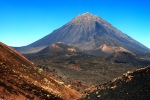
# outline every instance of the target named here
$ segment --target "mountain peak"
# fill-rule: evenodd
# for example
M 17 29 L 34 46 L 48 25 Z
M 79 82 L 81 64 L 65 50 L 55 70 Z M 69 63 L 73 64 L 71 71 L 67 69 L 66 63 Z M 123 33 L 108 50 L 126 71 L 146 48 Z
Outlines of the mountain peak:
M 76 25 L 81 25 L 81 23 L 84 24 L 82 23 L 87 24 L 89 22 L 98 21 L 101 19 L 99 17 L 94 15 L 89 12 L 85 12 L 87 13 L 80 14 L 71 21 L 72 22 Z
M 92 16 L 94 15 L 89 12 L 86 12 L 81 15 Z
M 89 12 L 85 12 L 87 13 L 83 13 L 81 16 L 87 19 L 95 19 L 95 17 L 98 17 L 94 15 Z

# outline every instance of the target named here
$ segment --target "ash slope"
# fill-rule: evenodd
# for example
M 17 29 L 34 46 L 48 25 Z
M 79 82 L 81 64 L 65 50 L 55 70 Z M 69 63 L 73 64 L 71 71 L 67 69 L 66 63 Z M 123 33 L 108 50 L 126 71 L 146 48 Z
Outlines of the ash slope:
M 9 47 L 2 43 L 0 43 L 0 99 L 5 100 L 21 100 L 25 99 L 36 100 L 73 100 L 78 99 L 81 95 L 75 91 L 69 88 L 60 82 L 56 80 L 47 73 L 41 69 L 35 66 L 28 60 L 24 57 Z
M 98 86 L 98 89 L 94 91 L 81 100 L 149 100 L 150 98 L 150 66 L 143 68 L 135 70 L 137 71 L 132 72 L 128 72 L 122 75 L 124 76 L 120 77 L 119 77 L 115 79 L 114 80 L 102 85 Z
M 137 54 L 141 53 L 145 53 L 150 52 L 150 50 L 146 47 L 140 43 L 120 31 L 107 22 L 101 18 L 97 16 L 93 15 L 89 13 L 85 13 L 81 15 L 79 15 L 73 19 L 71 21 L 60 28 L 54 31 L 50 34 L 35 42 L 29 45 L 18 49 L 18 51 L 22 51 L 27 50 L 26 53 L 29 53 L 29 51 L 27 51 L 32 49 L 50 45 L 56 42 L 63 42 L 66 44 L 74 45 L 75 46 L 82 50 L 92 50 L 96 49 L 104 44 L 106 44 L 110 46 L 122 47 Z

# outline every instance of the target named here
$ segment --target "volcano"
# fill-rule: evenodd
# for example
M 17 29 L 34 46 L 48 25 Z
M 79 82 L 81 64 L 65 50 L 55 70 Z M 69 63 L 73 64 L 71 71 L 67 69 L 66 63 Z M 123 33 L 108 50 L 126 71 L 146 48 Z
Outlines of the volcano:
M 62 42 L 68 45 L 71 45 L 76 47 L 84 51 L 94 50 L 100 47 L 105 44 L 111 47 L 121 47 L 133 52 L 133 53 L 138 54 L 142 53 L 146 53 L 150 52 L 150 49 L 146 47 L 137 41 L 133 39 L 129 36 L 123 33 L 119 30 L 111 25 L 111 24 L 99 17 L 88 12 L 80 15 L 79 15 L 73 19 L 69 22 L 58 29 L 54 30 L 53 32 L 37 41 L 26 46 L 19 48 L 14 48 L 17 50 L 22 53 L 34 53 L 38 52 L 44 48 L 54 43 L 58 42 Z

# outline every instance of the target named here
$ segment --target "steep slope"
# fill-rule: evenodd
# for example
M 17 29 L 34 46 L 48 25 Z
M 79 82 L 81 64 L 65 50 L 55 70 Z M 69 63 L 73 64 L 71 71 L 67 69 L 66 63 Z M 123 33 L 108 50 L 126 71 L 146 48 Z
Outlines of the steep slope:
M 48 73 L 37 67 L 32 64 L 31 62 L 21 55 L 14 50 L 2 43 L 0 43 L 0 99 L 5 100 L 22 100 L 26 99 L 35 100 L 45 100 L 43 99 L 50 100 L 75 100 L 81 96 L 80 94 L 79 94 L 75 91 L 64 85 L 63 82 L 60 82 L 51 77 Z
M 143 68 L 135 70 L 137 71 L 132 72 L 128 71 L 127 73 L 123 74 L 123 76 L 115 79 L 114 80 L 102 85 L 98 86 L 96 90 L 86 96 L 85 98 L 81 99 L 82 100 L 149 100 L 150 98 L 150 66 Z
M 63 26 L 60 28 L 54 31 L 50 34 L 35 42 L 29 45 L 22 48 L 19 48 L 16 50 L 20 51 L 18 50 L 22 51 L 27 50 L 26 53 L 30 53 L 31 51 L 30 52 L 27 51 L 33 49 L 34 50 L 37 48 L 50 45 L 56 42 L 62 42 L 76 46 L 80 49 L 83 50 L 91 50 L 96 49 L 101 46 L 105 44 L 109 45 L 110 46 L 122 47 L 134 53 L 145 53 L 150 52 L 150 50 L 146 47 L 138 42 L 127 35 L 123 33 L 101 18 L 97 16 L 93 15 L 89 13 L 85 13 L 81 15 L 79 15 L 68 23 Z

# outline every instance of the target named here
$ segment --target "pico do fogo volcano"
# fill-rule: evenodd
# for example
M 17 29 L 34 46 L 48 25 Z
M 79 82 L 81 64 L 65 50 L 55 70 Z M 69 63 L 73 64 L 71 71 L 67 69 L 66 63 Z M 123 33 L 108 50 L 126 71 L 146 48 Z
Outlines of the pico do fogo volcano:
M 74 18 L 69 22 L 58 29 L 55 30 L 51 33 L 44 37 L 39 40 L 35 41 L 35 42 L 23 47 L 15 48 L 17 50 L 22 53 L 33 53 L 38 52 L 44 48 L 54 43 L 58 42 L 62 42 L 68 45 L 74 46 L 82 50 L 82 51 L 93 50 L 94 50 L 105 44 L 112 47 L 121 47 L 133 52 L 133 53 L 138 54 L 142 53 L 146 53 L 150 52 L 149 48 L 148 48 L 137 41 L 133 39 L 129 36 L 123 33 L 119 30 L 103 19 L 99 17 L 88 12 L 87 13 L 81 14 Z

